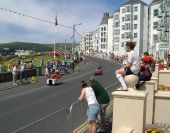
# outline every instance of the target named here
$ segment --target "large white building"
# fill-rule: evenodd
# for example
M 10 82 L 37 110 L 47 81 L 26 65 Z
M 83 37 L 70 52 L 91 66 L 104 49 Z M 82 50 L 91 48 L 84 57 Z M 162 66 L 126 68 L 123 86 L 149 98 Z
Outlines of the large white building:
M 104 13 L 103 16 L 102 20 L 99 27 L 99 52 L 107 52 L 108 42 L 108 23 L 109 13 Z
M 87 38 L 91 39 L 91 41 L 83 37 L 81 44 L 85 46 L 83 47 L 86 52 L 96 51 L 100 53 L 113 53 L 116 55 L 125 55 L 125 46 L 126 42 L 132 41 L 136 44 L 135 51 L 136 51 L 140 54 L 141 54 L 146 51 L 147 51 L 148 47 L 148 5 L 140 0 L 128 0 L 128 1 L 119 7 L 112 15 L 113 16 L 109 16 L 109 13 L 105 13 L 104 12 L 103 17 L 98 29 L 94 32 L 87 33 L 85 34 L 90 34 L 90 38 L 89 35 Z M 89 41 L 91 42 L 87 42 L 87 40 Z
M 170 0 L 153 0 L 151 4 L 149 9 L 150 13 L 150 23 L 149 27 L 150 31 L 149 33 L 150 39 L 149 43 L 150 45 L 150 53 L 151 53 L 158 59 L 166 59 L 168 55 L 170 52 Z
M 89 52 L 93 50 L 93 47 L 91 39 L 92 41 L 92 32 L 86 32 L 81 38 L 80 42 L 80 46 L 81 52 L 89 53 Z
M 153 54 L 154 56 L 154 57 L 158 58 L 159 54 L 159 43 L 160 45 L 159 39 L 160 41 L 159 37 L 158 24 L 161 19 L 159 16 L 159 12 L 161 3 L 163 0 L 153 0 L 151 4 L 150 3 L 149 12 L 149 38 L 148 36 L 149 40 L 149 53 Z
M 95 52 L 99 52 L 99 29 L 98 29 L 92 32 L 92 38 L 91 42 L 92 46 L 92 51 Z
M 130 41 L 135 42 L 136 45 L 135 50 L 136 51 L 140 54 L 141 54 L 146 51 L 147 51 L 148 24 L 148 5 L 140 0 L 129 0 L 129 1 L 122 5 L 118 10 L 113 13 L 113 40 L 114 54 L 119 55 L 124 55 L 125 53 L 125 44 Z

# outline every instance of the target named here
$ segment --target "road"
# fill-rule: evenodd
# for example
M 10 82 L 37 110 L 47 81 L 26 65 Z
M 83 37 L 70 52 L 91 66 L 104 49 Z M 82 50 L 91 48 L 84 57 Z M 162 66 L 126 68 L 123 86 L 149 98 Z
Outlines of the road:
M 72 103 L 76 101 L 78 96 L 79 96 L 81 90 L 80 86 L 80 82 L 83 80 L 89 81 L 89 77 L 93 74 L 96 68 L 100 65 L 103 70 L 104 74 L 100 76 L 97 76 L 97 80 L 99 81 L 106 87 L 116 82 L 117 82 L 114 72 L 115 70 L 118 66 L 117 64 L 113 64 L 113 62 L 99 59 L 89 58 L 88 57 L 89 66 L 81 72 L 73 74 L 75 76 L 68 76 L 68 78 L 64 80 L 64 84 L 63 84 L 56 86 L 47 86 L 44 81 L 36 85 L 32 85 L 32 84 L 19 87 L 18 87 L 14 89 L 5 90 L 0 92 L 0 133 L 9 133 L 30 123 L 58 110 L 62 108 L 69 108 Z

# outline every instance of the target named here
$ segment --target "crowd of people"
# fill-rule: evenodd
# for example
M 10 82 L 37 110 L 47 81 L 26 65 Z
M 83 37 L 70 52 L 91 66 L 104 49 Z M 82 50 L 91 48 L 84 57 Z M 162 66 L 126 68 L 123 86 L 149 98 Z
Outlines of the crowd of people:
M 150 80 L 152 76 L 152 72 L 156 71 L 155 70 L 155 66 L 156 62 L 158 62 L 159 68 L 159 70 L 163 69 L 164 65 L 162 60 L 156 60 L 151 54 L 150 56 L 148 52 L 144 52 L 142 56 L 140 56 L 134 51 L 135 45 L 133 42 L 127 42 L 126 45 L 125 50 L 126 48 L 127 55 L 121 56 L 117 56 L 113 54 L 111 54 L 111 59 L 117 62 L 122 63 L 121 67 L 115 71 L 115 74 L 117 78 L 121 85 L 121 88 L 117 89 L 117 91 L 128 91 L 128 88 L 124 80 L 124 76 L 131 75 L 135 75 L 139 77 L 139 81 L 137 85 L 133 88 L 135 89 L 139 89 L 140 81 L 144 82 Z M 81 84 L 82 91 L 78 99 L 80 101 L 86 98 L 88 105 L 87 113 L 87 117 L 89 128 L 89 133 L 96 133 L 96 120 L 98 119 L 98 115 L 101 116 L 101 120 L 100 127 L 101 131 L 99 132 L 105 132 L 105 123 L 106 109 L 109 104 L 110 100 L 106 90 L 104 88 L 102 84 L 97 81 L 96 81 L 94 76 L 90 77 L 90 86 L 88 86 L 86 81 L 82 81 Z M 170 69 L 170 55 L 168 55 L 168 59 L 166 60 L 167 68 L 168 69 Z

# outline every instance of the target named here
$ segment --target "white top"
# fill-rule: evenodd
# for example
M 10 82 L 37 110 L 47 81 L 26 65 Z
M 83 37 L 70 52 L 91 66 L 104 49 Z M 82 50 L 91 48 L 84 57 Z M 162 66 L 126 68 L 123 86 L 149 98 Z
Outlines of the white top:
M 140 60 L 138 54 L 132 50 L 132 52 L 131 50 L 128 54 L 127 61 L 128 63 L 132 63 L 132 65 L 130 69 L 131 69 L 131 70 L 134 74 L 138 74 L 138 73 L 140 70 Z
M 88 105 L 93 104 L 97 104 L 97 102 L 95 94 L 92 88 L 90 87 L 86 87 L 85 90 L 85 94 Z
M 16 74 L 17 70 L 16 66 L 14 66 L 12 72 L 12 74 Z

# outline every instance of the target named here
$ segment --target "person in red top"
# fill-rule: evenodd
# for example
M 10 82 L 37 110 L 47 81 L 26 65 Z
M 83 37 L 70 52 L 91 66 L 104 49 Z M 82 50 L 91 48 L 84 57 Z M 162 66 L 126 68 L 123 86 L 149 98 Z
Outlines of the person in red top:
M 167 64 L 167 69 L 170 69 L 170 55 L 168 55 Z
M 151 65 L 151 64 L 154 60 L 152 56 L 150 56 L 148 52 L 144 52 L 144 56 L 141 60 L 142 62 L 147 64 Z
M 159 60 L 158 63 L 158 71 L 163 70 L 163 64 L 161 60 Z

